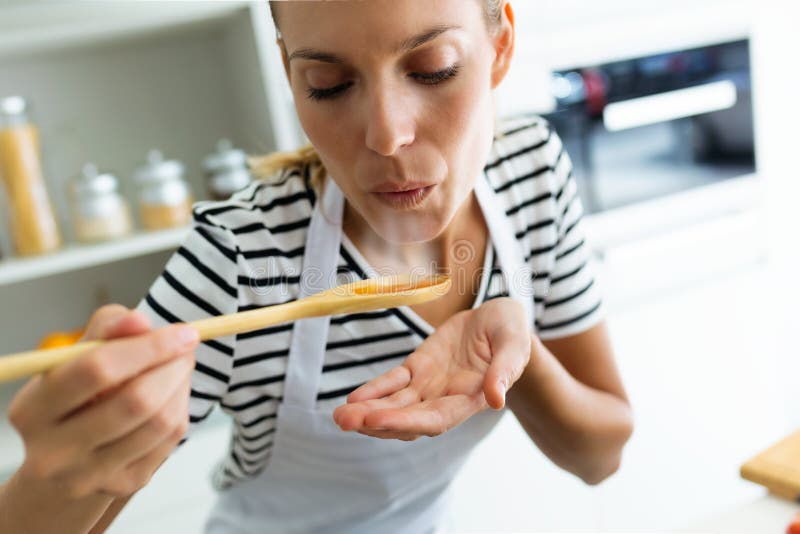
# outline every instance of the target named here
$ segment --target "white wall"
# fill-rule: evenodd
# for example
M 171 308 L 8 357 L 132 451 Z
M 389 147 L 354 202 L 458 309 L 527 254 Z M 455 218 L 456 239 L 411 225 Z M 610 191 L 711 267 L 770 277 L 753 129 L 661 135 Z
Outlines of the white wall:
M 766 212 L 772 275 L 764 281 L 763 290 L 771 298 L 767 310 L 754 310 L 754 314 L 768 313 L 771 318 L 771 336 L 765 340 L 763 352 L 780 355 L 785 371 L 775 388 L 783 394 L 786 416 L 793 427 L 800 427 L 800 414 L 796 394 L 800 389 L 800 350 L 797 345 L 797 335 L 799 328 L 797 307 L 800 300 L 800 281 L 798 277 L 800 262 L 800 210 L 797 205 L 800 198 L 800 169 L 798 165 L 798 141 L 797 130 L 800 123 L 800 102 L 797 97 L 800 84 L 797 55 L 800 50 L 800 34 L 797 30 L 798 4 L 791 0 L 766 0 L 760 12 L 760 29 L 756 43 L 756 53 L 758 58 L 755 89 L 756 95 L 757 138 L 759 150 L 759 164 L 769 178 Z

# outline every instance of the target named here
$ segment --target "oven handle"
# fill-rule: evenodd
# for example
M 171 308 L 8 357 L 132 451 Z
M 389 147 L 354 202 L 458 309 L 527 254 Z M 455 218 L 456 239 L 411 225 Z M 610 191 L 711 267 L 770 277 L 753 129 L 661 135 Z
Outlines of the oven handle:
M 603 118 L 607 131 L 619 131 L 723 110 L 731 108 L 737 103 L 737 87 L 731 80 L 722 80 L 693 87 L 608 104 L 604 109 Z

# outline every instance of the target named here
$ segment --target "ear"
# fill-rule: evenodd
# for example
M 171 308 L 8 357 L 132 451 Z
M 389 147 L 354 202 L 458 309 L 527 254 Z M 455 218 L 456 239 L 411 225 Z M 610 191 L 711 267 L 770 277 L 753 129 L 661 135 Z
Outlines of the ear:
M 492 89 L 496 88 L 503 80 L 507 74 L 509 70 L 514 51 L 515 41 L 515 22 L 513 9 L 507 0 L 504 4 L 501 17 L 500 26 L 492 37 L 492 43 L 495 49 L 495 58 L 492 69 Z

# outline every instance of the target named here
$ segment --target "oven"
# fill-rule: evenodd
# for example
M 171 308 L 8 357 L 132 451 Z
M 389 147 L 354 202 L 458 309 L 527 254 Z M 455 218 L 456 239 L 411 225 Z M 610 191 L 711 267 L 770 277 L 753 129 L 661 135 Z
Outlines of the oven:
M 586 215 L 585 226 L 611 306 L 625 307 L 732 273 L 762 265 L 767 255 L 763 211 L 764 183 L 757 170 L 750 37 L 743 35 L 726 40 L 585 64 L 579 62 L 546 72 L 551 96 L 550 108 L 538 112 L 549 120 L 562 139 L 570 157 Z
M 587 213 L 599 213 L 755 174 L 756 169 L 749 40 L 735 41 L 582 67 L 552 73 L 552 90 L 556 103 L 555 110 L 546 115 L 561 136 L 574 164 L 574 172 Z

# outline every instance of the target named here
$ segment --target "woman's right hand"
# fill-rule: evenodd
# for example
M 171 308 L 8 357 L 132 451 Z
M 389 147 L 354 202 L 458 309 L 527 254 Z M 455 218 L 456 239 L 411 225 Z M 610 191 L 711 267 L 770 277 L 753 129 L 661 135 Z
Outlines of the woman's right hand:
M 25 445 L 25 460 L 17 475 L 39 484 L 46 484 L 75 500 L 99 494 L 126 498 L 143 487 L 185 434 L 188 424 L 188 406 L 191 374 L 194 364 L 194 350 L 198 343 L 198 333 L 191 327 L 176 324 L 152 331 L 147 316 L 116 304 L 100 308 L 90 320 L 85 338 L 113 340 L 69 362 L 31 379 L 13 399 L 8 414 L 11 423 L 21 436 Z

